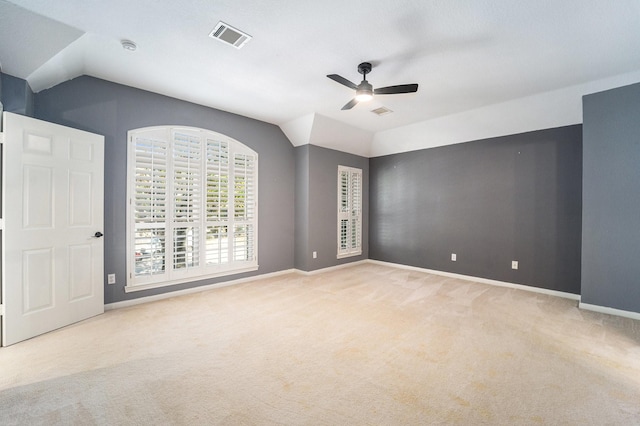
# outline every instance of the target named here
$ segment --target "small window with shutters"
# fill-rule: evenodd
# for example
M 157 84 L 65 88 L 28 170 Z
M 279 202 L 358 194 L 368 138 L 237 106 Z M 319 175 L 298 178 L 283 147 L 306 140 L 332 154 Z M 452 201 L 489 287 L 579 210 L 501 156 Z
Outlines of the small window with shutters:
M 338 237 L 337 258 L 341 258 L 359 255 L 362 253 L 362 170 L 355 168 L 343 166 L 338 166 L 338 198 L 337 202 L 338 208 L 337 223 Z
M 127 236 L 128 278 L 126 292 L 254 270 L 258 269 L 257 256 L 257 205 L 258 159 L 257 153 L 236 140 L 208 130 L 182 127 L 155 127 L 132 130 L 128 134 L 128 177 Z

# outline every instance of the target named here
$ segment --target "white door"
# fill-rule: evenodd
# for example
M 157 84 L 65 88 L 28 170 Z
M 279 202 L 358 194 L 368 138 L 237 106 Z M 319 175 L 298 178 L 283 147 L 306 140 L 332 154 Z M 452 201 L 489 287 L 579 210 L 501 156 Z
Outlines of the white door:
M 104 312 L 103 265 L 103 197 L 104 140 L 101 136 L 6 112 L 3 116 L 4 138 L 2 162 L 2 215 L 4 222 L 2 233 L 2 301 L 5 311 L 2 320 L 2 345 L 6 346 L 87 318 Z

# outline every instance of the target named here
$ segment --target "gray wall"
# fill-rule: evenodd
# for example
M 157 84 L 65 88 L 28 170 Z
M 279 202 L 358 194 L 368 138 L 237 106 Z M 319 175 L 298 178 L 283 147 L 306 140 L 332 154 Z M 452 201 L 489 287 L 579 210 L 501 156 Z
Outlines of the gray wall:
M 385 261 L 579 294 L 580 290 L 581 228 L 581 181 L 582 167 L 581 126 L 577 125 L 374 158 L 370 162 L 371 195 L 370 218 L 370 258 Z M 511 260 L 519 260 L 519 270 L 511 270 Z M 451 253 L 457 253 L 457 262 L 451 262 Z
M 296 201 L 296 222 L 302 224 L 307 222 L 306 235 L 297 236 L 296 245 L 296 268 L 306 271 L 310 271 L 369 258 L 368 257 L 369 200 L 369 159 L 355 155 L 312 145 L 307 145 L 296 148 L 296 162 L 301 180 L 297 182 L 300 196 Z M 339 165 L 363 169 L 363 217 L 362 255 L 340 259 L 336 259 L 337 253 L 337 170 Z M 319 255 L 315 260 L 311 257 L 314 250 Z M 301 186 L 307 185 L 306 192 Z
M 33 116 L 34 112 L 34 95 L 27 81 L 7 74 L 0 73 L 0 99 L 3 105 L 3 110 L 6 111 L 28 116 Z
M 296 176 L 295 189 L 295 257 L 294 262 L 295 268 L 304 271 L 309 271 L 310 269 L 308 252 L 309 248 L 309 176 L 310 171 L 309 166 L 309 153 L 310 145 L 304 145 L 295 148 L 295 174 Z
M 583 151 L 584 161 L 583 184 L 582 277 L 582 302 L 590 304 L 635 312 L 640 312 L 640 83 L 583 97 L 584 133 Z
M 80 77 L 37 94 L 35 98 L 35 116 L 40 119 L 105 135 L 105 241 L 105 274 L 116 273 L 117 285 L 105 285 L 105 303 L 109 303 L 254 275 L 293 268 L 294 250 L 294 148 L 277 126 L 233 114 L 89 77 Z M 259 271 L 132 293 L 124 293 L 126 268 L 125 243 L 127 130 L 155 125 L 180 125 L 200 127 L 222 133 L 236 139 L 257 151 L 259 155 Z

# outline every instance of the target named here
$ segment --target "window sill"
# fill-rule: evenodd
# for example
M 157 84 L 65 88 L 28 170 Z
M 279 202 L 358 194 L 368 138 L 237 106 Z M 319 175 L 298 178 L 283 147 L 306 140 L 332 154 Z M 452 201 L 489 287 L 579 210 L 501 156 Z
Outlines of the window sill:
M 360 256 L 362 253 L 362 251 L 358 251 L 358 252 L 349 253 L 345 254 L 338 254 L 336 258 L 339 259 L 347 258 L 349 257 Z
M 236 269 L 213 274 L 184 278 L 176 280 L 138 285 L 127 284 L 124 288 L 125 293 L 140 291 L 171 286 L 174 285 L 214 278 L 239 274 L 258 270 L 258 265 L 252 265 L 244 268 Z

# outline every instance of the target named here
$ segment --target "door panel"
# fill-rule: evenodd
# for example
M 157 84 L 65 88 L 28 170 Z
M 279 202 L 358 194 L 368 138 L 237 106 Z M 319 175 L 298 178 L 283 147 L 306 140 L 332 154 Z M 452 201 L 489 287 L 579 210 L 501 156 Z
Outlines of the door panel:
M 98 231 L 103 232 L 103 160 L 104 140 L 101 136 L 10 113 L 4 113 L 3 180 L 3 207 L 4 229 L 2 233 L 2 299 L 5 309 L 2 325 L 2 345 L 6 346 L 101 313 L 104 309 L 103 266 L 103 240 L 93 236 Z
M 92 183 L 92 174 L 85 172 L 78 172 L 72 171 L 69 175 L 69 189 L 68 191 L 70 199 L 69 206 L 69 226 L 91 226 L 91 215 L 92 211 L 91 204 L 91 198 L 86 195 L 91 193 Z
M 23 168 L 23 190 L 22 195 L 23 229 L 46 228 L 53 228 L 53 168 L 30 165 L 26 164 Z
M 52 247 L 40 249 L 23 251 L 22 265 L 23 273 L 22 285 L 23 301 L 23 314 L 29 314 L 55 307 L 53 298 L 54 292 L 53 268 L 54 260 L 54 251 Z
M 92 265 L 84 260 L 93 258 L 93 248 L 91 244 L 83 244 L 79 245 L 74 245 L 69 247 L 69 268 L 70 272 L 69 283 L 70 288 L 69 301 L 74 302 L 89 297 L 93 296 L 92 275 L 93 277 Z

